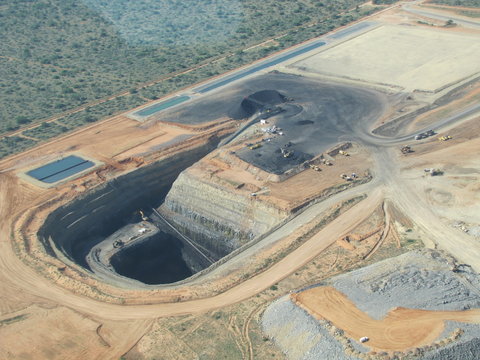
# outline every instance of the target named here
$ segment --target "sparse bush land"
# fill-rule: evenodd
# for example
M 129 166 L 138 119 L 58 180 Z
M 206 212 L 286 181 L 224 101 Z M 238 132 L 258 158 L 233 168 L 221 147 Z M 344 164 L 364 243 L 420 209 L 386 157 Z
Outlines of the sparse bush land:
M 37 144 L 36 141 L 16 136 L 10 136 L 12 137 L 7 137 L 0 139 L 0 157 L 7 156 L 19 152 L 24 151 L 24 150 Z
M 61 117 L 56 122 L 24 132 L 33 139 L 22 139 L 22 144 L 35 144 L 35 139 L 42 141 L 80 126 L 129 109 L 173 91 L 250 62 L 297 43 L 322 34 L 373 12 L 374 7 L 359 7 L 361 0 L 340 0 L 333 2 L 322 0 L 307 0 L 300 2 L 293 0 L 267 0 L 260 2 L 252 0 L 199 1 L 194 4 L 178 0 L 141 0 L 137 1 L 117 0 L 108 1 L 86 0 L 80 2 L 73 0 L 5 0 L 0 5 L 0 26 L 2 37 L 0 44 L 0 134 L 17 129 L 53 116 Z M 1 142 L 1 157 L 25 147 L 8 148 L 11 140 Z M 159 80 L 194 67 L 200 64 L 205 66 L 164 81 Z M 90 109 L 69 115 L 68 110 L 91 104 Z M 248 48 L 265 40 L 279 35 L 283 36 L 262 46 Z M 95 105 L 96 101 L 124 92 L 120 97 Z M 210 63 L 214 59 L 224 58 L 220 62 Z

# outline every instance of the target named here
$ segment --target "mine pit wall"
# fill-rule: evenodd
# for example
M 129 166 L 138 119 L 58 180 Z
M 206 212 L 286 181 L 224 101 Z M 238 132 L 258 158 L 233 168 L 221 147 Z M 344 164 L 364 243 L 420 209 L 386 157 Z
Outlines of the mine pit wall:
M 213 137 L 205 144 L 156 162 L 111 180 L 50 213 L 38 233 L 38 237 L 49 254 L 54 254 L 50 244 L 51 242 L 70 260 L 88 269 L 85 257 L 90 249 L 125 224 L 127 220 L 132 220 L 132 214 L 141 209 L 146 209 L 159 206 L 173 183 L 180 173 L 214 149 L 220 139 Z
M 289 215 L 287 211 L 280 209 L 249 195 L 236 193 L 217 184 L 206 182 L 192 175 L 189 171 L 184 171 L 175 181 L 163 204 L 159 210 L 165 218 L 197 243 L 210 250 L 217 259 L 221 258 L 256 237 L 266 232 Z

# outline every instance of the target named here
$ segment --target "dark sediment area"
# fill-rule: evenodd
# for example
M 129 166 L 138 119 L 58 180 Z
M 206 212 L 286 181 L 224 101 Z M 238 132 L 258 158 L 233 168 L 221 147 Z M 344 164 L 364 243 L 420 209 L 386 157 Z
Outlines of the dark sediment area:
M 352 87 L 328 84 L 297 76 L 282 74 L 266 74 L 234 84 L 219 93 L 193 100 L 184 106 L 163 112 L 158 119 L 187 124 L 198 124 L 229 116 L 238 119 L 245 118 L 257 113 L 264 114 L 269 123 L 272 116 L 276 117 L 276 126 L 282 128 L 283 134 L 277 134 L 256 151 L 246 148 L 236 152 L 239 158 L 271 173 L 280 174 L 310 159 L 338 141 L 341 136 L 352 136 L 366 132 L 370 123 L 377 118 L 383 109 L 382 99 L 379 93 Z M 110 181 L 52 212 L 45 221 L 38 234 L 47 251 L 54 257 L 58 254 L 53 247 L 59 250 L 66 258 L 90 271 L 86 258 L 92 248 L 127 224 L 140 221 L 138 213 L 139 208 L 149 212 L 153 208 L 159 208 L 179 174 L 214 149 L 219 139 L 212 139 L 208 144 L 143 167 Z M 243 219 L 252 209 L 249 199 L 234 196 L 229 192 L 218 189 L 221 199 L 212 200 L 210 184 L 202 184 L 185 179 L 177 182 L 172 190 L 174 194 L 160 212 L 181 231 L 202 246 L 210 260 L 217 260 L 272 227 L 287 215 L 279 209 L 262 204 L 255 206 L 255 215 L 247 227 L 242 220 L 232 226 L 232 219 Z M 159 266 L 174 268 L 161 254 L 152 254 L 143 248 L 160 251 L 152 241 L 141 241 L 138 246 L 131 245 L 115 254 L 116 268 L 126 273 L 131 269 L 130 277 L 142 271 L 133 267 L 135 260 L 129 261 L 127 253 L 141 263 L 143 256 L 148 268 Z M 177 240 L 171 240 L 166 249 L 170 249 L 179 262 L 177 271 L 182 272 L 182 260 L 193 274 L 209 265 L 205 263 L 187 242 L 180 240 L 182 247 L 172 246 Z M 172 231 L 161 224 L 155 223 L 164 232 L 177 237 Z M 281 151 L 287 145 L 291 155 L 286 158 Z M 151 282 L 155 280 L 142 275 L 142 279 Z
M 234 119 L 238 120 L 243 119 L 250 117 L 255 114 L 255 113 L 282 103 L 286 102 L 287 98 L 276 90 L 261 90 L 245 97 L 241 102 L 239 106 L 233 109 L 229 112 L 229 116 Z
M 112 265 L 117 273 L 123 276 L 134 279 L 146 284 L 162 284 L 175 282 L 187 278 L 193 274 L 193 270 L 189 267 L 183 256 L 182 250 L 185 246 L 180 240 L 164 232 L 160 233 L 139 244 L 133 245 L 114 255 L 110 260 Z
M 147 211 L 160 206 L 174 181 L 182 171 L 210 152 L 216 145 L 219 139 L 212 139 L 210 143 L 157 162 L 121 176 L 108 182 L 77 198 L 71 202 L 54 210 L 48 217 L 38 232 L 38 236 L 48 253 L 55 257 L 57 253 L 53 247 L 60 251 L 65 258 L 81 266 L 90 271 L 86 258 L 91 249 L 113 233 L 127 224 L 140 221 L 138 210 L 143 209 Z M 167 234 L 169 245 L 164 248 L 168 250 L 182 249 L 182 256 L 171 256 L 179 261 L 179 268 L 184 275 L 189 276 L 191 272 L 196 272 L 201 270 L 197 264 L 203 264 L 201 260 L 185 258 L 198 256 L 195 252 L 183 245 L 175 246 L 171 245 L 181 241 Z M 136 255 L 136 261 L 141 262 L 139 255 L 145 250 L 140 249 L 146 244 L 146 249 L 151 247 L 150 242 L 146 241 L 133 248 L 124 249 Z M 152 258 L 148 261 L 159 266 L 168 266 L 162 271 L 168 271 L 173 268 L 167 262 Z M 117 255 L 117 259 L 127 261 L 121 250 Z M 188 265 L 189 271 L 182 268 L 182 262 Z M 176 274 L 170 274 L 171 278 L 177 278 Z M 123 269 L 129 268 L 126 264 Z

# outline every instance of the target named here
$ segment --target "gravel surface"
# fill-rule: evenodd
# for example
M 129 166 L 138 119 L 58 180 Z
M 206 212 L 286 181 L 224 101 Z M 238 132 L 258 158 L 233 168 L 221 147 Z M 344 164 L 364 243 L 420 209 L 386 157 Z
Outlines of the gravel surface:
M 350 299 L 354 301 L 359 309 L 369 314 L 372 318 L 381 319 L 394 307 L 403 307 L 430 310 L 461 310 L 480 307 L 479 290 L 470 284 L 464 273 L 455 273 L 450 270 L 451 266 L 442 258 L 438 258 L 436 252 L 425 251 L 408 253 L 335 278 L 332 285 L 343 293 Z
M 327 359 L 338 360 L 357 359 L 345 355 L 341 344 L 332 338 L 326 329 L 321 324 L 302 309 L 293 304 L 288 296 L 284 296 L 273 303 L 267 308 L 262 317 L 262 326 L 264 331 L 282 350 L 288 359 L 297 359 L 310 360 Z
M 423 249 L 404 254 L 334 278 L 319 286 L 332 285 L 347 296 L 360 309 L 376 319 L 381 319 L 391 310 L 396 307 L 401 307 L 431 310 L 461 310 L 480 307 L 480 283 L 478 274 L 472 271 L 470 267 L 457 264 L 455 273 L 452 271 L 453 259 L 438 251 Z M 343 345 L 331 335 L 331 328 L 327 322 L 318 321 L 291 302 L 289 297 L 285 296 L 271 304 L 263 314 L 262 323 L 264 331 L 284 352 L 289 359 L 358 359 L 346 354 Z M 455 331 L 463 330 L 458 339 L 439 348 L 423 349 L 417 356 L 409 355 L 408 359 L 445 360 L 476 360 L 480 358 L 480 325 L 448 321 L 443 332 L 438 340 L 450 338 Z M 354 350 L 366 353 L 367 349 L 353 341 Z

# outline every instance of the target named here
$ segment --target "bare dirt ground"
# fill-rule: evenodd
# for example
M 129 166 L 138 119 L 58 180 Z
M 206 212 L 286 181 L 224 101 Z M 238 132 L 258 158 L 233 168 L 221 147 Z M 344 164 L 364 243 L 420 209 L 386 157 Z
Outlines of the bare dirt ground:
M 480 172 L 480 162 L 470 155 L 480 151 L 480 139 L 472 133 L 472 129 L 479 125 L 480 118 L 472 120 L 460 127 L 444 133 L 438 134 L 438 136 L 450 135 L 453 139 L 445 142 L 434 139 L 415 147 L 417 156 L 407 156 L 405 160 L 405 176 L 409 178 L 411 182 L 416 184 L 415 188 L 426 198 L 428 206 L 432 209 L 442 222 L 451 227 L 461 221 L 468 224 L 467 228 L 480 225 L 480 206 L 480 200 L 478 196 Z M 443 171 L 443 175 L 435 177 L 425 176 L 423 170 L 427 168 L 439 168 Z M 471 233 L 478 240 L 478 235 Z
M 0 327 L 0 335 L 2 339 L 2 345 L 0 349 L 0 357 L 6 359 L 36 359 L 40 358 L 51 359 L 88 359 L 105 357 L 118 358 L 129 349 L 144 332 L 150 321 L 146 320 L 123 322 L 97 321 L 65 307 L 44 307 L 33 305 L 23 310 L 1 317 L 0 323 L 9 324 Z
M 346 150 L 348 156 L 337 154 L 332 157 L 327 155 L 333 165 L 329 166 L 321 163 L 318 159 L 311 164 L 318 164 L 319 171 L 309 168 L 282 181 L 271 181 L 271 174 L 257 169 L 252 169 L 251 165 L 239 159 L 227 154 L 233 149 L 237 149 L 238 145 L 222 150 L 221 154 L 207 157 L 188 170 L 197 176 L 208 180 L 214 184 L 224 187 L 230 191 L 250 198 L 252 193 L 256 193 L 256 198 L 266 202 L 271 203 L 278 207 L 289 211 L 318 197 L 325 191 L 329 189 L 334 189 L 343 185 L 354 185 L 348 181 L 343 179 L 339 176 L 343 174 L 350 176 L 354 173 L 358 176 L 355 181 L 365 181 L 370 177 L 369 170 L 373 163 L 369 159 L 368 151 L 357 144 L 354 144 Z
M 359 339 L 368 333 L 370 340 L 364 345 L 375 351 L 404 351 L 411 348 L 424 346 L 431 343 L 438 338 L 443 331 L 446 321 L 457 321 L 470 323 L 480 323 L 480 309 L 476 309 L 461 311 L 433 311 L 399 308 L 390 311 L 384 319 L 378 320 L 373 319 L 357 308 L 355 304 L 339 291 L 332 287 L 317 287 L 298 294 L 293 294 L 292 299 L 316 318 L 330 321 L 337 327 L 344 330 L 347 335 L 353 339 Z
M 399 232 L 400 246 L 397 242 L 396 233 L 390 232 L 378 250 L 367 260 L 362 260 L 363 256 L 373 248 L 378 240 L 378 233 L 365 238 L 373 228 L 382 227 L 385 223 L 385 215 L 380 205 L 366 220 L 350 231 L 349 235 L 352 239 L 352 249 L 345 249 L 341 237 L 334 242 L 329 247 L 303 266 L 295 270 L 295 272 L 246 301 L 202 314 L 162 318 L 157 320 L 150 330 L 124 358 L 130 360 L 163 358 L 170 359 L 179 358 L 173 353 L 164 353 L 163 348 L 168 347 L 176 350 L 176 354 L 181 354 L 181 359 L 195 359 L 201 356 L 234 359 L 252 359 L 284 358 L 284 354 L 280 352 L 271 339 L 265 336 L 261 328 L 261 313 L 275 299 L 282 295 L 311 284 L 317 283 L 336 274 L 366 265 L 422 246 L 418 240 L 412 240 L 413 232 Z M 407 229 L 410 225 L 407 219 L 398 217 L 398 226 Z M 282 248 L 280 243 L 276 248 Z
M 480 57 L 480 48 L 475 36 L 461 35 L 444 30 L 434 30 L 411 27 L 386 25 L 368 32 L 354 39 L 338 45 L 297 63 L 293 66 L 312 72 L 319 71 L 327 75 L 334 75 L 366 81 L 370 83 L 386 84 L 400 87 L 409 91 L 436 91 L 455 81 L 468 77 L 479 72 L 480 68 L 474 59 Z M 418 50 L 413 53 L 408 51 L 412 45 Z M 390 70 L 396 68 L 395 76 Z

